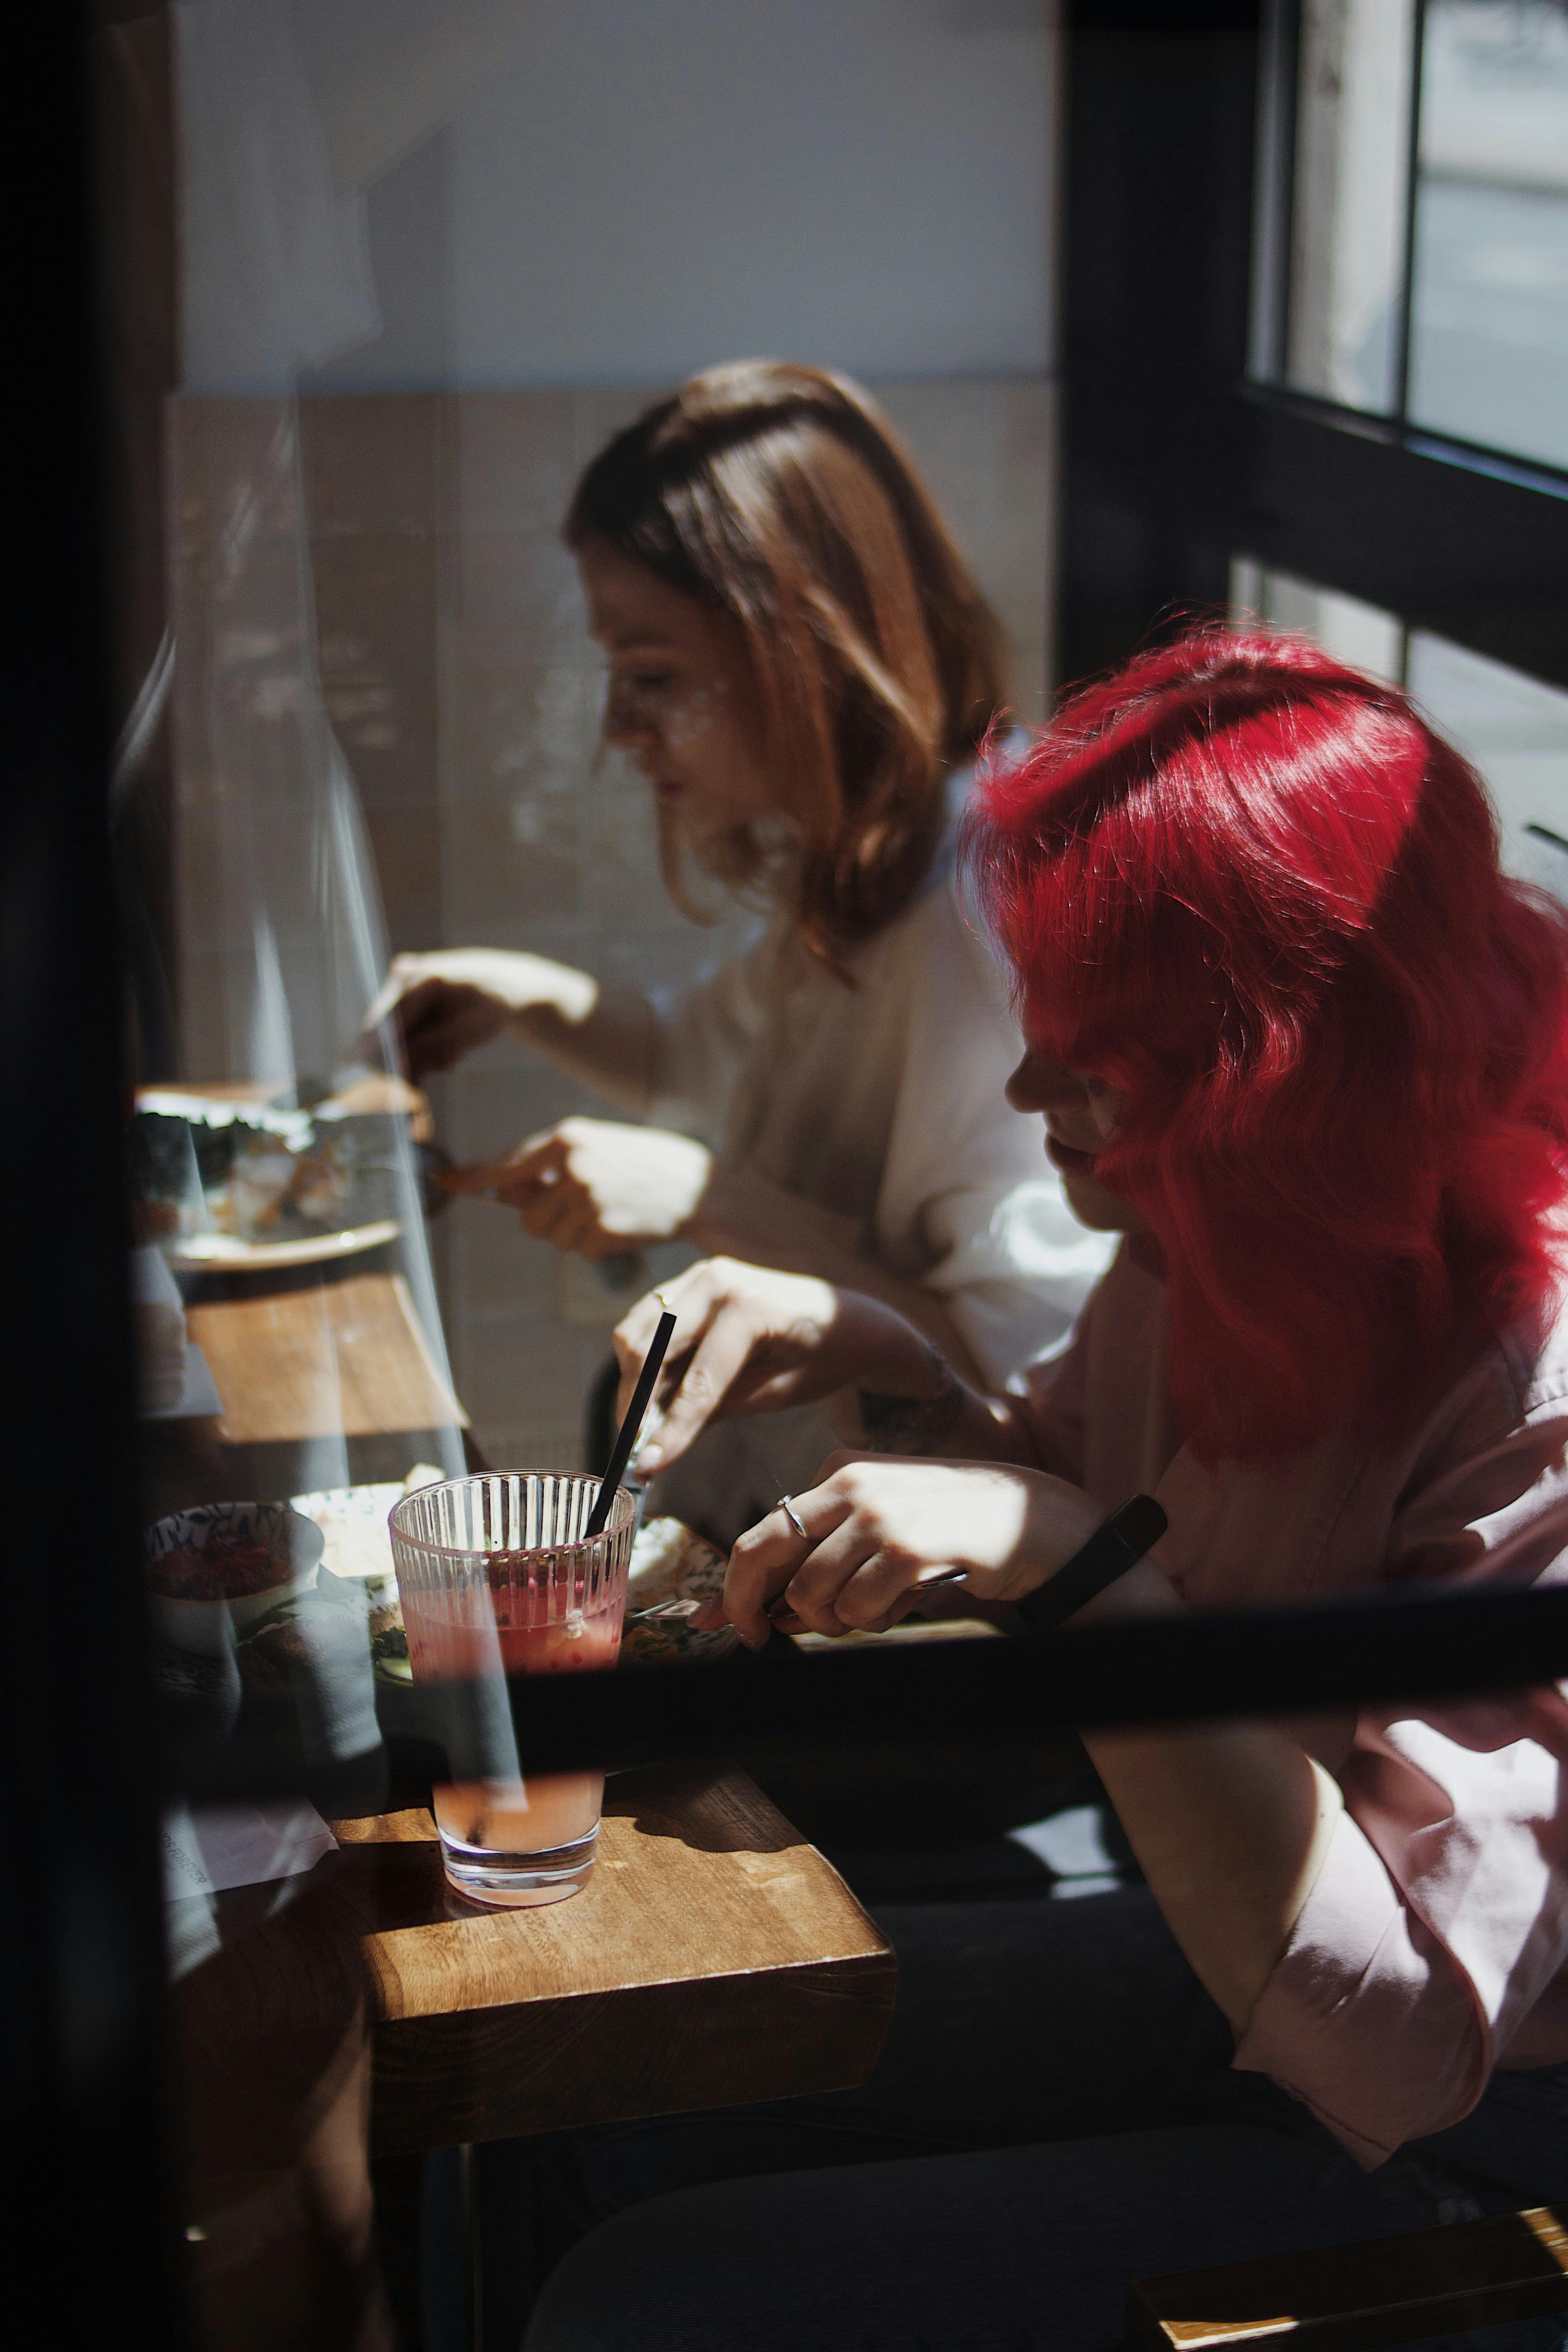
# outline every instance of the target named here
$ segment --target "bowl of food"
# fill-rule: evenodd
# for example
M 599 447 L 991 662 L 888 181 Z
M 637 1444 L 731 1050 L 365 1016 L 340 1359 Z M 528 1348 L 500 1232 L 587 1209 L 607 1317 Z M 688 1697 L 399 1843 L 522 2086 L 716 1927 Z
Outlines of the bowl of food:
M 218 1655 L 264 1616 L 316 1582 L 323 1547 L 322 1530 L 300 1512 L 278 1503 L 228 1502 L 193 1507 L 161 1519 L 145 1532 L 144 1541 L 155 1631 L 167 1642 L 197 1654 Z

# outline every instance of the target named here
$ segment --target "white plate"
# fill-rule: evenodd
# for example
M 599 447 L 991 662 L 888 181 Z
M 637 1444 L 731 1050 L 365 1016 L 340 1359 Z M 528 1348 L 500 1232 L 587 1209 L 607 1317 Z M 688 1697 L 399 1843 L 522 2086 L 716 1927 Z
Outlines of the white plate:
M 395 1570 L 387 1522 L 392 1507 L 411 1490 L 406 1481 L 378 1482 L 296 1495 L 289 1498 L 292 1509 L 320 1525 L 325 1532 L 326 1550 L 322 1564 L 329 1573 L 343 1580 L 363 1581 L 369 1588 L 394 1585 Z M 419 1485 L 439 1483 L 444 1475 L 437 1465 L 415 1465 L 430 1475 L 419 1478 Z
M 378 1482 L 361 1486 L 318 1491 L 290 1496 L 291 1508 L 322 1527 L 327 1546 L 322 1563 L 328 1573 L 345 1581 L 363 1581 L 367 1587 L 392 1586 L 395 1575 L 387 1521 L 392 1507 L 406 1492 L 403 1482 Z
M 184 1235 L 165 1246 L 170 1264 L 184 1271 L 243 1269 L 258 1270 L 325 1262 L 375 1248 L 395 1239 L 401 1232 L 400 1221 L 387 1218 L 357 1227 L 281 1242 L 247 1242 L 232 1235 L 212 1233 Z

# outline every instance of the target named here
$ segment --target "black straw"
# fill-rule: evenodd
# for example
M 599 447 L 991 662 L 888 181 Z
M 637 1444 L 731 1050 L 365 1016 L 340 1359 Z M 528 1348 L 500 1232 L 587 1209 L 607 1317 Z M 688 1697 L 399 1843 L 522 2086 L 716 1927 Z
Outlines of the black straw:
M 674 1313 L 664 1311 L 645 1360 L 631 1402 L 616 1439 L 582 1540 L 593 1539 L 602 1532 L 637 1436 L 678 1319 Z

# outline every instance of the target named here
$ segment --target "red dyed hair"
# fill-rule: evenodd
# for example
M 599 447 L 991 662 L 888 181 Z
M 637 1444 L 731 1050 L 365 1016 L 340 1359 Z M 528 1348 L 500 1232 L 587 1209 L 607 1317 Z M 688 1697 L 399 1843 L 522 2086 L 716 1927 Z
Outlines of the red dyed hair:
M 983 782 L 966 833 L 968 870 L 1013 968 L 1029 1042 L 1128 1092 L 1128 1112 L 1097 1164 L 1102 1181 L 1149 1221 L 1169 1261 L 1169 1383 L 1190 1440 L 1206 1457 L 1289 1453 L 1349 1418 L 1392 1416 L 1428 1353 L 1471 1317 L 1500 1324 L 1542 1302 L 1556 1277 L 1551 1213 L 1564 1192 L 1568 1117 L 1568 918 L 1548 898 L 1500 873 L 1496 824 L 1479 779 L 1394 689 L 1343 667 L 1309 642 L 1208 629 L 1141 656 L 1118 675 L 1078 691 L 1022 763 Z

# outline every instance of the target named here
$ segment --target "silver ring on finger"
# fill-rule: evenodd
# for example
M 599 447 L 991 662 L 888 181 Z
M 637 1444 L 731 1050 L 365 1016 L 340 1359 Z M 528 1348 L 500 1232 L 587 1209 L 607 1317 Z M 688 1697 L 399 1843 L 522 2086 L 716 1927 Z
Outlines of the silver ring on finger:
M 795 1507 L 793 1495 L 785 1493 L 778 1498 L 774 1507 L 783 1511 L 795 1532 L 805 1541 L 808 1543 L 812 1540 Z

